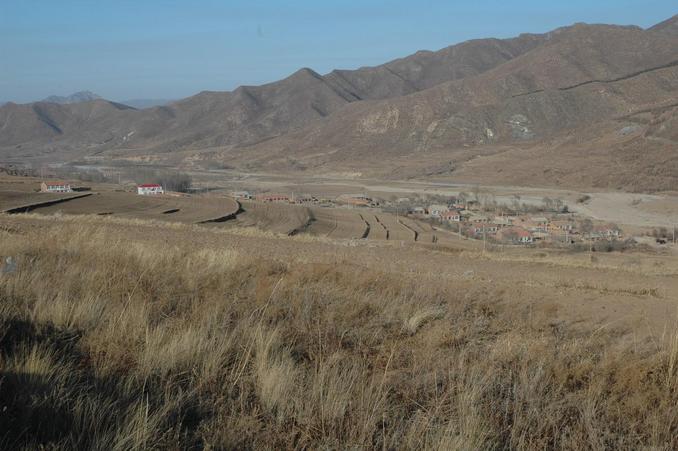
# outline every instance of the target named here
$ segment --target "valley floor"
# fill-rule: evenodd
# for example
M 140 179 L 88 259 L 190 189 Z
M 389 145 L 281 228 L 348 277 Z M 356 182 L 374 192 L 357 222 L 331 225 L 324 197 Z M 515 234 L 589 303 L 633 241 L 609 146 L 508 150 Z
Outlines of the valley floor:
M 368 208 L 327 208 L 231 200 L 219 195 L 146 197 L 118 191 L 119 187 L 101 185 L 88 197 L 40 206 L 32 213 L 0 214 L 0 431 L 0 448 L 99 449 L 298 449 L 314 448 L 495 449 L 675 449 L 678 445 L 678 296 L 678 253 L 674 245 L 630 247 L 623 252 L 589 252 L 579 249 L 492 245 L 430 228 L 430 224 Z M 35 191 L 35 180 L 14 179 L 2 208 L 60 199 Z M 665 201 L 645 197 L 628 205 L 660 215 L 669 210 Z M 595 208 L 606 197 L 594 194 L 582 208 Z
M 457 196 L 461 191 L 470 194 L 478 191 L 480 195 L 490 197 L 499 203 L 510 204 L 518 197 L 521 203 L 539 205 L 544 197 L 563 200 L 573 212 L 601 221 L 612 222 L 623 226 L 640 227 L 672 227 L 678 224 L 678 194 L 674 192 L 649 194 L 614 191 L 563 189 L 540 187 L 512 186 L 466 183 L 458 183 L 444 178 L 414 179 L 401 181 L 358 178 L 345 175 L 304 177 L 301 173 L 292 175 L 260 173 L 247 173 L 217 170 L 192 172 L 197 181 L 208 186 L 219 186 L 234 190 L 243 189 L 255 191 L 267 191 L 287 193 L 302 193 L 323 196 L 335 196 L 348 193 L 364 193 L 378 198 L 403 197 L 421 195 Z M 585 194 L 591 198 L 585 203 L 576 202 Z

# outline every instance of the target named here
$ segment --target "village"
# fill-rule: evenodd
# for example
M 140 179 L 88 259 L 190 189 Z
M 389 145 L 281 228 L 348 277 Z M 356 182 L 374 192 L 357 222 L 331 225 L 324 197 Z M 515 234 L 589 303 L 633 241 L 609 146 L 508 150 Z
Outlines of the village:
M 488 243 L 522 245 L 540 244 L 545 245 L 569 245 L 586 242 L 590 243 L 603 241 L 612 242 L 624 240 L 621 228 L 613 223 L 598 223 L 570 212 L 567 205 L 560 199 L 543 198 L 539 205 L 522 202 L 517 196 L 508 204 L 499 203 L 492 197 L 478 192 L 467 194 L 462 192 L 455 196 L 422 196 L 381 199 L 363 194 L 342 194 L 326 197 L 307 194 L 240 191 L 232 191 L 227 194 L 235 200 L 265 204 L 269 203 L 347 209 L 367 209 L 393 214 L 396 218 L 405 217 L 429 224 L 432 230 L 451 232 L 461 238 L 481 240 Z M 42 193 L 66 193 L 88 189 L 75 187 L 62 181 L 43 182 L 40 187 Z M 146 196 L 180 194 L 166 190 L 159 183 L 142 183 L 135 186 L 136 194 Z
M 575 244 L 583 242 L 615 241 L 624 239 L 620 226 L 610 223 L 595 223 L 589 219 L 581 217 L 569 211 L 568 207 L 559 199 L 544 198 L 541 205 L 530 205 L 521 203 L 517 197 L 510 205 L 500 204 L 481 195 L 470 196 L 464 193 L 444 199 L 439 196 L 433 196 L 433 201 L 429 198 L 398 198 L 387 200 L 378 199 L 362 194 L 343 194 L 332 199 L 307 195 L 270 194 L 272 193 L 254 194 L 248 191 L 230 192 L 234 198 L 266 203 L 309 204 L 326 207 L 379 209 L 382 211 L 430 223 L 434 230 L 439 229 L 453 232 L 462 237 L 501 244 L 527 245 L 536 243 L 553 244 Z

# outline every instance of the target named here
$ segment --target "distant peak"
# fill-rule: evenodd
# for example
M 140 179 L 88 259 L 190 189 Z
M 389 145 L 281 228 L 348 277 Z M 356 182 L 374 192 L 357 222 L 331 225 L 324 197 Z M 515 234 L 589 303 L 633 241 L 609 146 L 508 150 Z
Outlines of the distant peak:
M 78 103 L 102 99 L 100 96 L 90 91 L 80 91 L 67 96 L 59 96 L 53 95 L 46 98 L 42 100 L 43 102 L 63 104 L 69 104 Z
M 291 75 L 291 79 L 292 77 L 305 76 L 303 77 L 310 76 L 311 76 L 315 78 L 322 78 L 322 76 L 313 70 L 307 67 L 305 67 L 300 69 Z

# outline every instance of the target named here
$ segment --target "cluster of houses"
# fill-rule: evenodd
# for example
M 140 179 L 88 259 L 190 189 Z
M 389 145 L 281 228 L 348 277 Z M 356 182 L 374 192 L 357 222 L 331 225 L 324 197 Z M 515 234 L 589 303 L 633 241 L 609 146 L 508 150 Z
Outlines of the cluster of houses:
M 554 212 L 541 216 L 537 216 L 514 214 L 506 214 L 496 215 L 483 212 L 477 207 L 467 203 L 455 202 L 449 205 L 435 204 L 424 207 L 413 207 L 407 213 L 421 219 L 429 219 L 449 226 L 452 230 L 471 238 L 491 240 L 500 243 L 523 244 L 533 243 L 537 241 L 555 241 L 572 243 L 585 240 L 613 240 L 621 238 L 621 230 L 614 224 L 595 225 L 580 220 L 572 214 Z

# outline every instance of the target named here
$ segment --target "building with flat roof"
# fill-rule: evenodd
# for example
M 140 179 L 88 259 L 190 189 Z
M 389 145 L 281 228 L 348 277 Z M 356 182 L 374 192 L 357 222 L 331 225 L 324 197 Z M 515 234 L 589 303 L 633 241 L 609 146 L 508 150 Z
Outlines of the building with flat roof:
M 57 193 L 72 192 L 72 189 L 70 184 L 66 182 L 62 182 L 58 181 L 59 182 L 41 182 L 41 192 L 53 193 Z
M 137 186 L 137 193 L 140 195 L 155 195 L 164 193 L 163 187 L 158 184 L 142 184 Z

